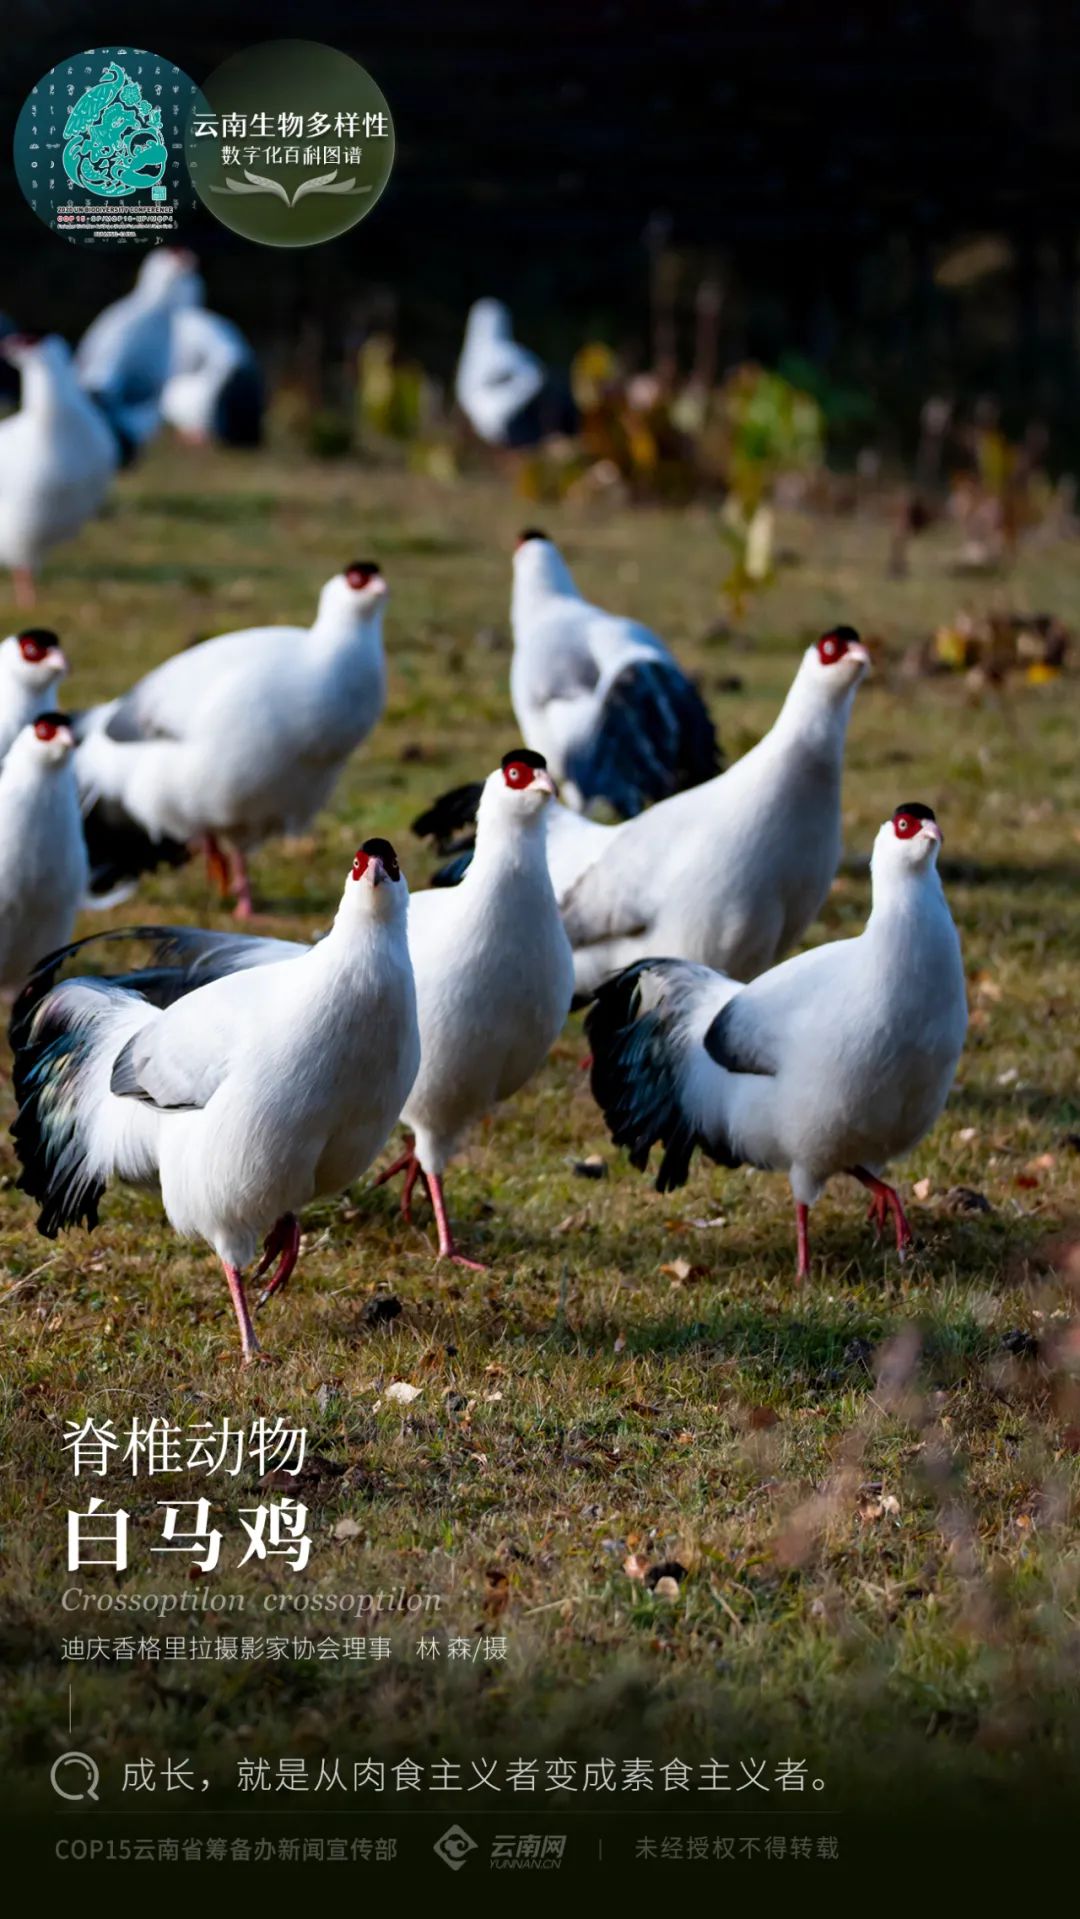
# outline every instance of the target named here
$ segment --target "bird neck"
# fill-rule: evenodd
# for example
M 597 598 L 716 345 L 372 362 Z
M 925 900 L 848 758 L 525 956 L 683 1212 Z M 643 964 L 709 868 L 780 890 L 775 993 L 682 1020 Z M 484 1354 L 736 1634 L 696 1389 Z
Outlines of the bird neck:
M 379 967 L 395 960 L 408 966 L 407 914 L 402 911 L 386 920 L 364 910 L 346 894 L 327 934 L 311 949 L 307 957 L 318 961 L 320 969 L 332 976 L 354 980 L 357 975 L 369 975 Z
M 545 818 L 543 810 L 528 820 L 508 820 L 494 811 L 486 816 L 482 806 L 478 815 L 475 853 L 461 884 L 463 892 L 468 885 L 471 898 L 486 890 L 500 891 L 516 883 L 552 890 L 547 860 Z
M 549 596 L 560 595 L 579 600 L 580 594 L 570 571 L 560 553 L 554 547 L 547 547 L 534 556 L 530 555 L 527 564 L 515 570 L 512 597 L 512 618 L 516 626 L 539 608 Z
M 796 746 L 805 754 L 819 760 L 838 763 L 842 755 L 855 692 L 854 683 L 840 699 L 827 693 L 798 674 L 766 739 L 772 748 L 786 753 Z
M 936 867 L 881 871 L 872 868 L 872 907 L 866 930 L 867 937 L 888 952 L 910 951 L 911 944 L 927 929 L 946 920 L 951 924 L 951 917 Z
M 381 656 L 383 648 L 383 615 L 381 606 L 362 614 L 339 607 L 320 613 L 310 631 L 310 645 L 329 662 L 354 654 Z
M 22 371 L 21 393 L 23 409 L 41 418 L 56 418 L 75 409 L 81 399 L 81 392 L 69 367 L 59 367 L 43 358 L 30 362 Z

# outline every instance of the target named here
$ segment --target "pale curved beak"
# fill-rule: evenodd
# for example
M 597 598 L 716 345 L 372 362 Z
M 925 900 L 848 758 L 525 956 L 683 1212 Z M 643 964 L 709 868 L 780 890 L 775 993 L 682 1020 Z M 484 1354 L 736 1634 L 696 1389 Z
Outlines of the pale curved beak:
M 545 769 L 537 769 L 534 775 L 534 784 L 551 797 L 555 797 L 557 793 L 557 787 L 551 774 Z
M 867 648 L 859 641 L 848 646 L 846 657 L 854 659 L 866 665 L 868 668 L 872 668 L 872 658 Z
M 43 663 L 51 666 L 59 673 L 67 673 L 69 669 L 69 663 L 62 649 L 56 647 L 48 649 L 44 657 Z
M 923 821 L 921 827 L 921 833 L 940 846 L 943 842 L 943 834 L 935 821 Z
M 370 855 L 364 876 L 374 889 L 387 881 L 388 877 L 386 870 L 379 856 Z

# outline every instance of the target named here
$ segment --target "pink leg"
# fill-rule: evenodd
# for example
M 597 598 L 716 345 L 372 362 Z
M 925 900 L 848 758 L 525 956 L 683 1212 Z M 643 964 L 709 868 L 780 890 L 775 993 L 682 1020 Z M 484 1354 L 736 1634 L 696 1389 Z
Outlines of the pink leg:
M 36 601 L 36 590 L 33 572 L 29 567 L 12 567 L 12 576 L 14 596 L 17 605 L 27 607 L 34 605 Z
M 488 1270 L 482 1263 L 468 1259 L 457 1250 L 445 1207 L 441 1177 L 435 1174 L 425 1174 L 424 1178 L 433 1206 L 438 1232 L 438 1258 L 445 1258 L 469 1270 L 482 1271 Z
M 271 1277 L 258 1298 L 256 1310 L 261 1309 L 269 1299 L 285 1285 L 293 1272 L 299 1255 L 301 1234 L 299 1222 L 294 1214 L 286 1214 L 276 1222 L 265 1243 L 264 1255 L 252 1277 L 257 1280 L 266 1272 L 275 1254 L 279 1255 L 278 1263 Z
M 797 1202 L 796 1207 L 798 1257 L 796 1279 L 799 1284 L 810 1276 L 809 1217 L 809 1207 L 805 1204 Z
M 408 1147 L 386 1168 L 377 1176 L 373 1183 L 373 1189 L 380 1187 L 402 1172 L 407 1172 L 413 1162 L 414 1156 L 414 1142 L 410 1139 Z
M 227 897 L 230 882 L 229 861 L 216 836 L 212 833 L 206 835 L 203 844 L 209 879 L 217 888 L 222 898 Z
M 243 1362 L 248 1365 L 259 1358 L 262 1351 L 253 1326 L 247 1304 L 243 1278 L 239 1269 L 222 1260 L 222 1264 L 239 1326 L 243 1352 Z
M 401 1217 L 407 1224 L 412 1222 L 412 1199 L 413 1191 L 420 1173 L 419 1159 L 413 1154 L 410 1155 L 401 1197 Z
M 897 1252 L 901 1258 L 912 1242 L 912 1234 L 898 1194 L 895 1189 L 861 1166 L 853 1166 L 846 1170 L 873 1194 L 869 1215 L 881 1231 L 884 1227 L 887 1215 L 891 1211 L 894 1220 Z
M 254 905 L 246 863 L 243 853 L 234 847 L 231 854 L 230 868 L 231 886 L 235 897 L 234 916 L 239 919 L 250 919 L 254 912 Z

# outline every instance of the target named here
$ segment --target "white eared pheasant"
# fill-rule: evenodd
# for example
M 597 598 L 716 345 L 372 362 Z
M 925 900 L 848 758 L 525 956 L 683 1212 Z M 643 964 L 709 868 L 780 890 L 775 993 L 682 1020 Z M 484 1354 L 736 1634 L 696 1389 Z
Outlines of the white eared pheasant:
M 237 326 L 200 305 L 181 307 L 172 317 L 170 374 L 161 395 L 161 416 L 184 438 L 196 444 L 212 441 L 235 447 L 256 447 L 261 442 L 264 396 L 262 376 L 253 350 Z
M 382 626 L 387 583 L 373 561 L 357 561 L 323 585 L 312 628 L 277 626 L 246 629 L 205 641 L 165 661 L 124 696 L 80 715 L 77 769 L 87 811 L 87 833 L 98 891 L 112 886 L 154 860 L 154 847 L 171 859 L 188 843 L 202 843 L 223 892 L 232 887 L 241 917 L 253 910 L 244 853 L 272 835 L 301 832 L 325 803 L 348 757 L 374 727 L 386 704 Z
M 202 287 L 194 255 L 185 249 L 158 247 L 141 262 L 133 291 L 105 308 L 92 323 L 76 348 L 76 367 L 81 385 L 101 409 L 119 438 L 126 460 L 147 444 L 160 427 L 162 394 L 171 370 L 173 349 L 172 322 L 178 310 L 201 301 Z
M 601 801 L 626 818 L 647 806 L 714 777 L 720 764 L 715 732 L 700 695 L 658 636 L 638 622 L 607 612 L 583 599 L 558 548 L 542 533 L 530 528 L 519 536 L 513 561 L 511 698 L 524 740 L 545 756 L 567 803 L 580 812 Z
M 907 802 L 879 829 L 872 856 L 872 910 L 863 934 L 795 956 L 746 987 L 704 967 L 672 959 L 644 959 L 601 988 L 586 1024 L 593 1051 L 592 1086 L 615 1142 L 628 1147 L 632 1163 L 643 1170 L 655 1143 L 664 1148 L 656 1186 L 663 1192 L 684 1184 L 695 1147 L 720 1164 L 787 1172 L 796 1206 L 799 1278 L 809 1274 L 808 1212 L 833 1174 L 846 1172 L 872 1192 L 870 1216 L 879 1234 L 891 1212 L 901 1254 L 911 1238 L 899 1195 L 881 1176 L 888 1163 L 909 1153 L 934 1125 L 945 1105 L 963 1046 L 968 1019 L 960 943 L 935 866 L 942 837 L 929 807 Z
M 0 644 L 0 764 L 19 732 L 31 721 L 55 706 L 55 689 L 68 670 L 68 664 L 55 632 L 42 628 L 28 628 L 4 639 Z
M 410 908 L 409 942 L 416 976 L 421 1038 L 421 1068 L 401 1117 L 414 1136 L 408 1150 L 381 1176 L 380 1181 L 404 1171 L 403 1214 L 408 1219 L 414 1182 L 421 1176 L 430 1195 L 437 1223 L 439 1257 L 476 1266 L 457 1251 L 443 1199 L 443 1173 L 469 1126 L 522 1087 L 542 1063 L 566 1020 L 573 989 L 573 964 L 546 866 L 544 818 L 555 788 L 540 755 L 522 747 L 508 753 L 484 784 L 478 808 L 475 853 L 460 886 L 414 894 Z
M 574 952 L 576 993 L 588 999 L 605 979 L 648 954 L 694 960 L 747 981 L 778 961 L 819 913 L 834 878 L 841 853 L 841 779 L 846 731 L 856 688 L 869 668 L 869 657 L 852 628 L 836 628 L 807 649 L 778 718 L 767 735 L 716 779 L 661 802 L 636 818 L 614 827 L 574 819 L 563 809 L 557 809 L 548 833 L 562 916 Z
M 513 339 L 511 315 L 504 304 L 491 298 L 475 302 L 468 313 L 464 342 L 455 377 L 456 401 L 478 437 L 495 448 L 531 444 L 543 435 L 537 413 L 548 376 L 542 362 Z
M 20 409 L 0 422 L 0 563 L 11 569 L 17 602 L 30 605 L 35 597 L 35 578 L 49 549 L 78 532 L 101 509 L 121 459 L 116 434 L 77 382 L 68 347 L 58 336 L 14 334 L 3 340 L 2 351 L 22 375 Z
M 75 919 L 87 891 L 88 865 L 72 759 L 75 738 L 63 713 L 43 713 L 24 727 L 14 740 L 0 767 L 0 990 L 21 987 L 36 961 L 70 939 Z
M 422 1177 L 432 1200 L 438 1231 L 439 1256 L 472 1266 L 457 1250 L 446 1212 L 442 1176 L 466 1129 L 499 1102 L 511 1097 L 539 1067 L 564 1024 L 572 993 L 572 959 L 558 915 L 544 857 L 543 818 L 553 786 L 539 756 L 522 747 L 510 753 L 483 786 L 475 858 L 461 887 L 412 896 L 409 911 L 409 945 L 415 973 L 421 1043 L 421 1066 L 401 1116 L 416 1137 L 377 1183 L 404 1171 L 403 1215 L 409 1219 L 414 1185 Z M 125 976 L 124 984 L 167 1006 L 208 980 L 303 955 L 310 949 L 287 941 L 181 927 L 143 927 L 136 933 L 150 948 L 150 966 Z M 79 943 L 74 952 L 132 934 L 104 934 Z M 70 955 L 53 955 L 53 973 Z
M 407 939 L 408 895 L 391 846 L 371 839 L 357 853 L 332 928 L 318 945 L 274 963 L 216 978 L 164 1006 L 157 1006 L 134 985 L 87 976 L 52 985 L 55 959 L 31 981 L 17 1003 L 11 1029 L 19 1110 L 13 1132 L 23 1168 L 20 1186 L 40 1202 L 39 1229 L 48 1236 L 81 1220 L 93 1227 L 102 1190 L 110 1179 L 159 1184 L 165 1211 L 180 1236 L 205 1239 L 222 1261 L 247 1361 L 259 1355 L 242 1275 L 264 1243 L 258 1278 L 277 1260 L 263 1297 L 282 1287 L 297 1261 L 300 1210 L 314 1198 L 340 1190 L 363 1173 L 385 1141 L 401 1110 L 419 1062 L 415 993 Z

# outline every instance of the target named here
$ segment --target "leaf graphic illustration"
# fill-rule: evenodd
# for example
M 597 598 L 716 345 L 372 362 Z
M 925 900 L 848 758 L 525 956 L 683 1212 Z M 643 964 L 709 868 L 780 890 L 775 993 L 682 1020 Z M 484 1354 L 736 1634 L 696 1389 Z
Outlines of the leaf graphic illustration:
M 324 188 L 336 179 L 337 168 L 320 176 L 314 176 L 301 182 L 294 191 L 292 198 L 292 205 L 306 195 Z
M 210 192 L 235 196 L 242 195 L 254 196 L 266 194 L 267 187 L 261 184 L 248 184 L 227 175 L 225 186 L 211 185 Z M 272 190 L 278 193 L 285 199 L 284 190 L 271 183 Z
M 276 195 L 288 206 L 289 202 L 288 192 L 282 183 L 270 178 L 256 175 L 245 168 L 245 179 L 258 189 Z
M 326 176 L 316 177 L 302 182 L 295 191 L 293 197 L 293 205 L 303 197 L 313 193 L 321 195 L 352 194 L 363 194 L 371 191 L 370 185 L 357 188 L 354 177 L 344 180 L 336 181 L 334 173 Z
M 331 173 L 313 177 L 301 182 L 295 190 L 291 199 L 286 188 L 281 182 L 246 171 L 244 182 L 228 175 L 224 186 L 212 186 L 211 192 L 234 195 L 256 195 L 271 194 L 280 198 L 291 211 L 303 197 L 313 194 L 325 195 L 348 194 L 362 195 L 372 191 L 371 185 L 357 186 L 354 177 L 338 181 L 335 168 Z

